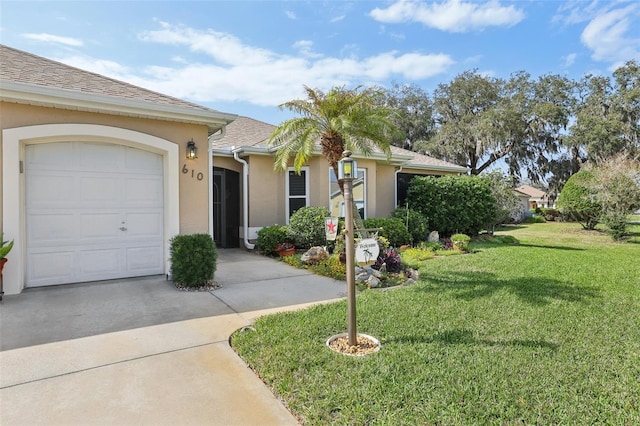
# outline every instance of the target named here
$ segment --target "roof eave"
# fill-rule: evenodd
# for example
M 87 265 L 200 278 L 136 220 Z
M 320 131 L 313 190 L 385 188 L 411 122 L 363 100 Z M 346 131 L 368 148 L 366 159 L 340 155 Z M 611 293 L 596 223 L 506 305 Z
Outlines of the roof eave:
M 197 124 L 207 125 L 211 131 L 215 131 L 234 121 L 237 115 L 209 110 L 201 110 L 178 106 L 113 97 L 51 87 L 1 80 L 0 85 L 0 100 L 8 102 L 89 112 L 97 112 L 141 118 L 157 119 Z

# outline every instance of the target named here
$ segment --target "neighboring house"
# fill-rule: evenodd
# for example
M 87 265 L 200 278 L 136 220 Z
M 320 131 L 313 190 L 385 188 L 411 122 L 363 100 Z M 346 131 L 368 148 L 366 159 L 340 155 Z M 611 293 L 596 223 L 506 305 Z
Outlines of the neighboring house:
M 214 231 L 217 243 L 224 247 L 232 247 L 240 244 L 239 237 L 247 248 L 251 248 L 260 228 L 276 224 L 287 224 L 292 213 L 302 206 L 327 206 L 334 215 L 342 215 L 344 205 L 334 174 L 319 149 L 298 175 L 291 166 L 286 172 L 274 171 L 275 148 L 267 147 L 266 142 L 276 126 L 241 116 L 227 127 L 225 136 L 213 143 L 215 224 Z M 415 176 L 436 176 L 466 173 L 466 168 L 393 146 L 390 160 L 383 152 L 375 152 L 367 158 L 355 152 L 352 157 L 357 160 L 359 173 L 354 186 L 354 200 L 364 218 L 386 217 L 405 200 L 409 181 Z
M 546 192 L 543 191 L 528 185 L 523 185 L 515 189 L 520 193 L 525 194 L 529 196 L 529 201 L 528 210 L 534 210 L 537 208 L 555 208 L 555 200 L 551 199 Z
M 85 71 L 5 46 L 0 45 L 0 114 L 2 181 L 1 229 L 5 240 L 16 241 L 3 272 L 4 291 L 8 294 L 20 293 L 24 287 L 31 287 L 169 273 L 169 240 L 177 234 L 210 233 L 213 228 L 212 164 L 208 149 L 209 140 L 221 135 L 226 125 L 235 119 L 236 115 L 224 113 Z M 186 151 L 189 140 L 198 148 L 197 158 L 187 159 Z
M 530 195 L 526 193 L 522 192 L 518 189 L 514 189 L 514 193 L 518 196 L 518 202 L 516 206 L 511 213 L 511 217 L 513 218 L 515 222 L 519 222 L 523 221 L 526 217 L 530 215 L 529 211 L 530 209 L 530 205 L 529 201 L 530 199 Z

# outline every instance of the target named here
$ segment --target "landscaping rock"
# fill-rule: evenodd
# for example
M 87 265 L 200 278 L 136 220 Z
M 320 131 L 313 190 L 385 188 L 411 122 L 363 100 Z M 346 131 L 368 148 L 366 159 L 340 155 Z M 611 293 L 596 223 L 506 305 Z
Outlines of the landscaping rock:
M 301 256 L 301 262 L 308 264 L 316 264 L 322 261 L 327 259 L 329 257 L 329 253 L 323 247 L 318 246 L 312 247 L 306 252 Z
M 440 240 L 439 234 L 438 231 L 433 231 L 429 234 L 428 241 L 429 242 L 439 242 Z

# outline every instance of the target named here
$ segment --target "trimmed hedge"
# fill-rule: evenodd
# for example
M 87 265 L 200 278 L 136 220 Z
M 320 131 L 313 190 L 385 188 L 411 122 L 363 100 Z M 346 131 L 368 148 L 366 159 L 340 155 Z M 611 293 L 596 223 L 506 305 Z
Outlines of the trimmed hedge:
M 256 244 L 261 253 L 268 255 L 275 254 L 276 248 L 279 244 L 290 241 L 288 234 L 288 227 L 280 225 L 274 225 L 270 226 L 264 227 L 257 232 L 257 239 Z
M 459 232 L 469 235 L 476 235 L 491 224 L 495 216 L 496 208 L 496 201 L 492 193 L 490 180 L 479 176 L 444 176 L 439 178 L 431 177 L 417 177 L 411 180 L 407 194 L 408 203 L 422 213 L 428 220 L 429 225 L 432 230 L 437 230 L 441 236 L 449 236 Z
M 171 239 L 170 244 L 171 266 L 171 272 L 173 281 L 178 284 L 187 287 L 198 287 L 206 285 L 213 280 L 217 265 L 217 250 L 214 241 L 209 234 L 193 234 L 189 235 L 178 235 Z
M 330 212 L 327 207 L 315 207 L 309 206 L 300 208 L 290 217 L 288 230 L 290 239 L 292 239 L 296 246 L 302 248 L 309 248 L 315 246 L 324 246 L 326 243 L 325 222 L 325 218 L 330 216 Z

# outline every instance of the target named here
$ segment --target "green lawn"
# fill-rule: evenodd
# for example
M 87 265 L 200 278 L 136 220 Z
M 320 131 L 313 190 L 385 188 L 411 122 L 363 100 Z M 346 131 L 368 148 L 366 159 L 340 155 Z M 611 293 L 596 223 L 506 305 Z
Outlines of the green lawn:
M 448 424 L 640 424 L 640 225 L 631 225 L 632 239 L 625 244 L 613 243 L 605 233 L 583 231 L 577 224 L 545 223 L 510 227 L 498 233 L 518 238 L 520 245 L 473 243 L 474 254 L 427 259 L 423 264 L 419 284 L 385 291 L 364 291 L 357 296 L 357 331 L 377 337 L 383 345 L 378 353 L 359 358 L 337 354 L 325 346 L 327 337 L 346 331 L 346 301 L 315 307 L 305 311 L 267 316 L 255 322 L 255 331 L 238 332 L 232 336 L 232 346 L 304 424 Z

